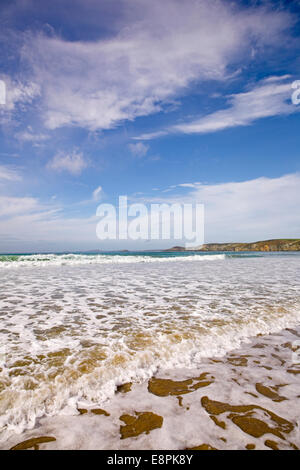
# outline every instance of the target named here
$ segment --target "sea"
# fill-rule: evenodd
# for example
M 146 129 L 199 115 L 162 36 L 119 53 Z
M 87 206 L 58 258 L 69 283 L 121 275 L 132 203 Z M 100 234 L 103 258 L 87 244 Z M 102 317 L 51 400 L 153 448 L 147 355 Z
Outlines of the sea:
M 139 390 L 163 371 L 168 371 L 166 376 L 183 380 L 195 375 L 211 357 L 218 361 L 262 336 L 282 334 L 283 330 L 297 328 L 300 323 L 300 253 L 222 252 L 154 252 L 77 253 L 0 255 L 0 447 L 4 448 L 27 437 L 39 435 L 39 427 L 52 425 L 52 433 L 64 432 L 64 442 L 56 445 L 61 448 L 88 448 L 91 441 L 95 449 L 95 419 L 102 420 L 100 428 L 107 430 L 97 448 L 148 448 L 165 445 L 172 449 L 193 445 L 194 429 L 179 444 L 178 435 L 164 444 L 158 430 L 143 434 L 141 442 L 132 439 L 116 441 L 116 433 L 120 427 L 119 415 L 155 410 L 156 396 L 125 399 L 126 394 L 116 393 L 122 384 L 130 383 Z M 98 408 L 110 408 L 114 419 L 104 427 L 106 416 L 81 416 L 80 411 Z M 71 430 L 76 428 L 75 419 L 91 419 L 83 432 L 73 435 Z M 238 394 L 233 401 L 239 403 Z

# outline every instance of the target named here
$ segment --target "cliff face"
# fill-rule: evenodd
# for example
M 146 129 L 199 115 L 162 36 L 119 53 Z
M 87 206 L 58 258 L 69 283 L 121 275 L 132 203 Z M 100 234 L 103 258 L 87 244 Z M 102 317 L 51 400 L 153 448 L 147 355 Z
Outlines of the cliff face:
M 233 252 L 250 251 L 261 251 L 265 252 L 280 251 L 300 251 L 300 239 L 274 239 L 272 240 L 259 241 L 251 243 L 215 243 L 205 244 L 202 246 L 200 246 L 190 251 L 202 251 L 206 252 L 211 251 L 229 251 Z M 163 251 L 188 251 L 183 247 L 179 246 L 174 247 Z
M 203 251 L 232 251 L 236 252 L 245 251 L 261 251 L 265 252 L 280 251 L 300 251 L 300 239 L 275 239 L 273 240 L 260 241 L 251 243 L 226 243 L 222 244 L 218 243 L 214 244 L 206 244 L 196 250 Z

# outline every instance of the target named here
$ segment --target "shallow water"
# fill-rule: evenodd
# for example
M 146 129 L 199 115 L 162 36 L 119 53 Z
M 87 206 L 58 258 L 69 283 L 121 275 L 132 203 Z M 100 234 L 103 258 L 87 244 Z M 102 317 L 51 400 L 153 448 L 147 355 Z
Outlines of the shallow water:
M 196 368 L 207 357 L 222 356 L 228 351 L 240 346 L 242 341 L 258 334 L 266 334 L 297 325 L 300 319 L 300 257 L 296 254 L 247 255 L 230 256 L 222 254 L 212 255 L 171 256 L 119 254 L 115 255 L 36 255 L 3 260 L 0 264 L 1 285 L 0 290 L 0 421 L 2 442 L 11 433 L 33 428 L 41 417 L 78 413 L 77 408 L 98 405 L 113 397 L 117 385 L 130 381 L 143 382 L 161 369 Z
M 38 426 L 21 434 L 11 433 L 6 441 L 0 444 L 1 449 L 119 449 L 123 450 L 142 449 L 172 449 L 176 450 L 193 449 L 201 450 L 252 449 L 269 449 L 291 450 L 300 448 L 300 417 L 299 413 L 300 401 L 299 391 L 300 381 L 300 328 L 293 330 L 284 330 L 276 334 L 262 335 L 219 358 L 203 358 L 196 368 L 159 369 L 155 377 L 141 383 L 126 383 L 119 387 L 115 395 L 103 403 L 101 408 L 94 406 L 79 409 L 75 412 L 68 408 L 58 415 L 39 419 Z

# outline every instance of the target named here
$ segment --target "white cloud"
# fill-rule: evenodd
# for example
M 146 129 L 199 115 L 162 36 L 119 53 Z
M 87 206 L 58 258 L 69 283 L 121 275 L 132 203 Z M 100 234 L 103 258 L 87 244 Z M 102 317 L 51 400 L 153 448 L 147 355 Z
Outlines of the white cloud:
M 15 167 L 11 166 L 0 165 L 0 180 L 13 181 L 17 181 L 21 180 L 21 177 L 18 171 Z
M 96 235 L 96 226 L 99 218 L 94 217 L 64 217 L 57 205 L 53 205 L 53 201 L 49 204 L 42 204 L 37 198 L 25 197 L 16 197 L 0 196 L 0 230 L 1 250 L 10 252 L 17 251 L 37 251 L 61 249 L 79 249 L 88 243 L 94 247 L 98 247 L 98 242 Z
M 6 91 L 5 96 L 5 104 L 0 106 L 0 116 L 1 122 L 6 122 L 10 120 L 14 112 L 25 110 L 28 105 L 32 103 L 34 99 L 40 95 L 40 89 L 38 84 L 32 81 L 25 81 L 15 80 L 9 76 L 1 74 L 0 79 L 4 82 Z
M 129 148 L 133 156 L 138 157 L 145 157 L 149 149 L 149 146 L 141 142 L 139 142 L 135 144 L 129 144 Z
M 133 137 L 133 140 L 151 140 L 156 138 L 161 137 L 168 134 L 170 132 L 167 130 L 160 130 L 158 131 L 149 133 L 145 133 L 138 136 Z
M 180 194 L 163 199 L 158 197 L 149 199 L 144 202 L 193 203 L 197 202 L 205 204 L 205 242 L 255 241 L 260 239 L 279 238 L 300 238 L 300 214 L 299 210 L 300 200 L 300 173 L 273 178 L 263 177 L 251 180 L 239 182 L 231 182 L 216 184 L 207 184 L 195 183 L 193 190 L 184 195 Z
M 158 197 L 149 199 L 141 198 L 133 202 L 158 203 L 189 203 L 197 201 L 205 204 L 205 242 L 251 241 L 281 237 L 299 238 L 300 230 L 300 214 L 299 210 L 300 200 L 300 174 L 291 174 L 275 178 L 258 178 L 246 181 L 215 184 L 207 184 L 195 183 L 195 188 L 186 187 L 189 192 L 183 195 L 181 190 L 180 194 L 166 198 Z M 56 205 L 50 204 L 41 204 L 38 199 L 26 197 L 0 197 L 0 238 L 8 241 L 2 244 L 2 250 L 20 250 L 28 247 L 28 251 L 37 250 L 47 250 L 54 246 L 59 249 L 79 249 L 83 246 L 93 248 L 99 247 L 99 241 L 96 236 L 96 228 L 99 218 L 95 216 L 87 217 L 65 217 Z M 153 246 L 166 246 L 166 241 L 156 241 Z M 133 243 L 130 248 L 134 249 L 137 245 Z M 110 248 L 119 247 L 111 244 Z
M 225 239 L 233 241 L 283 237 L 299 237 L 300 231 L 300 214 L 298 209 L 300 202 L 300 174 L 293 174 L 275 178 L 262 178 L 241 182 L 226 183 L 218 185 L 204 185 L 199 187 L 193 195 L 204 201 L 206 209 L 206 223 L 207 237 L 221 241 Z
M 220 110 L 190 122 L 173 126 L 170 131 L 180 132 L 189 134 L 194 133 L 206 133 L 219 131 L 228 128 L 248 125 L 258 119 L 286 114 L 290 114 L 300 110 L 291 103 L 291 82 L 285 82 L 286 76 L 283 81 L 278 77 L 271 77 L 257 85 L 251 90 L 244 93 L 235 94 L 229 97 L 230 106 L 226 109 Z
M 0 217 L 10 217 L 17 214 L 31 213 L 33 211 L 37 210 L 39 206 L 37 201 L 35 198 L 27 197 L 16 197 L 0 196 Z
M 49 136 L 45 134 L 39 133 L 35 133 L 32 129 L 28 129 L 21 132 L 16 133 L 15 136 L 18 140 L 25 142 L 32 142 L 33 144 L 45 141 L 45 140 L 49 139 Z
M 185 187 L 189 188 L 193 188 L 197 187 L 200 183 L 180 183 L 182 184 L 178 184 L 177 186 L 185 188 Z
M 88 163 L 84 157 L 82 152 L 79 152 L 74 150 L 74 151 L 70 153 L 59 152 L 53 157 L 54 158 L 47 163 L 47 168 L 52 170 L 61 172 L 62 171 L 66 171 L 74 175 L 79 175 L 88 165 Z
M 300 111 L 300 108 L 292 104 L 291 98 L 292 94 L 292 88 L 289 74 L 284 76 L 274 76 L 266 78 L 247 91 L 242 93 L 235 94 L 228 96 L 228 100 L 229 106 L 225 108 L 193 120 L 169 127 L 169 128 L 146 134 L 135 137 L 135 140 L 150 140 L 168 134 L 176 133 L 195 134 L 203 134 L 215 132 L 234 127 L 250 125 L 256 120 L 268 117 L 291 114 Z
M 103 192 L 102 187 L 100 186 L 96 188 L 93 192 L 93 200 L 95 201 L 99 201 Z
M 271 82 L 276 82 L 288 79 L 291 79 L 292 77 L 291 75 L 285 74 L 287 75 L 277 76 L 271 76 L 264 79 L 265 84 L 266 83 Z
M 32 80 L 40 86 L 42 91 L 42 114 L 46 126 L 51 129 L 67 125 L 79 126 L 92 130 L 113 128 L 124 120 L 130 120 L 159 111 L 165 103 L 182 93 L 193 83 L 209 79 L 223 80 L 228 76 L 227 68 L 250 51 L 254 43 L 258 49 L 266 45 L 277 44 L 282 38 L 281 34 L 291 23 L 290 17 L 282 11 L 269 11 L 265 8 L 239 8 L 230 3 L 217 0 L 191 0 L 187 3 L 180 0 L 138 0 L 134 0 L 125 7 L 127 23 L 117 34 L 108 38 L 88 42 L 78 41 L 68 41 L 58 37 L 48 37 L 41 35 L 27 36 L 27 41 L 22 50 L 22 58 L 31 69 Z M 135 15 L 134 3 L 139 13 L 143 6 L 143 16 Z

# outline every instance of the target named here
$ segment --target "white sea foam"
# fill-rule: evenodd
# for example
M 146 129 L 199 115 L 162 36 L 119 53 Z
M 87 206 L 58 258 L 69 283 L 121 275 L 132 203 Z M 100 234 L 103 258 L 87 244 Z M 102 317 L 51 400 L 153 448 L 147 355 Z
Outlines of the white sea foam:
M 91 264 L 113 264 L 146 263 L 169 262 L 174 262 L 182 260 L 187 261 L 200 261 L 225 259 L 226 255 L 224 254 L 177 256 L 171 257 L 172 256 L 161 257 L 145 255 L 111 255 L 103 254 L 95 255 L 73 254 L 33 254 L 34 255 L 8 256 L 2 255 L 0 258 L 0 268 L 10 268 L 36 266 L 34 267 L 51 265 L 54 266 L 72 265 Z
M 264 334 L 296 325 L 300 319 L 300 298 L 299 257 L 241 258 L 228 258 L 224 264 L 223 257 L 215 258 L 216 263 L 211 263 L 212 255 L 200 256 L 202 262 L 189 263 L 190 257 L 167 258 L 178 263 L 162 262 L 154 257 L 150 263 L 133 262 L 53 265 L 49 264 L 41 270 L 32 265 L 15 270 L 2 270 L 0 298 L 0 342 L 6 348 L 0 357 L 0 424 L 3 440 L 7 435 L 7 430 L 17 432 L 33 427 L 39 417 L 70 413 L 76 413 L 77 406 L 99 404 L 113 396 L 116 385 L 129 381 L 143 381 L 161 368 L 195 367 L 206 357 L 220 355 L 239 346 L 241 342 L 259 333 Z
M 177 396 L 158 396 L 149 392 L 147 381 L 132 386 L 129 393 L 118 393 L 101 405 L 108 414 L 100 416 L 89 413 L 81 415 L 74 413 L 72 406 L 66 407 L 56 416 L 40 418 L 38 427 L 20 434 L 11 433 L 5 442 L 0 443 L 0 449 L 8 449 L 23 441 L 40 436 L 54 436 L 57 440 L 40 446 L 49 449 L 175 449 L 186 449 L 206 443 L 218 449 L 245 449 L 249 442 L 258 449 L 269 449 L 267 437 L 277 444 L 279 449 L 291 449 L 291 445 L 300 447 L 299 426 L 300 422 L 297 412 L 299 408 L 299 376 L 290 373 L 290 368 L 296 368 L 295 361 L 290 346 L 298 343 L 300 328 L 296 330 L 286 330 L 274 335 L 262 336 L 219 359 L 203 358 L 197 367 L 190 368 L 160 369 L 157 375 L 160 378 L 178 381 L 194 378 L 194 384 L 198 381 L 197 377 L 205 375 L 206 386 L 192 389 L 192 393 L 182 394 L 180 403 Z M 256 408 L 253 412 L 253 417 L 269 424 L 271 430 L 276 424 L 270 418 L 270 411 L 290 422 L 293 429 L 289 428 L 281 439 L 269 432 L 261 435 L 250 436 L 231 421 L 232 413 L 221 413 L 218 418 L 223 428 L 218 427 L 201 404 L 203 396 L 208 396 L 210 400 L 215 400 L 232 405 L 251 405 Z M 163 426 L 148 433 L 142 433 L 137 437 L 120 439 L 120 426 L 124 425 L 120 418 L 124 414 L 134 417 L 136 412 L 146 412 L 156 413 L 163 418 Z M 274 401 L 264 394 L 264 390 L 257 391 L 256 383 L 277 391 L 279 398 Z M 243 367 L 234 366 L 235 360 L 239 363 L 239 359 L 243 360 Z

